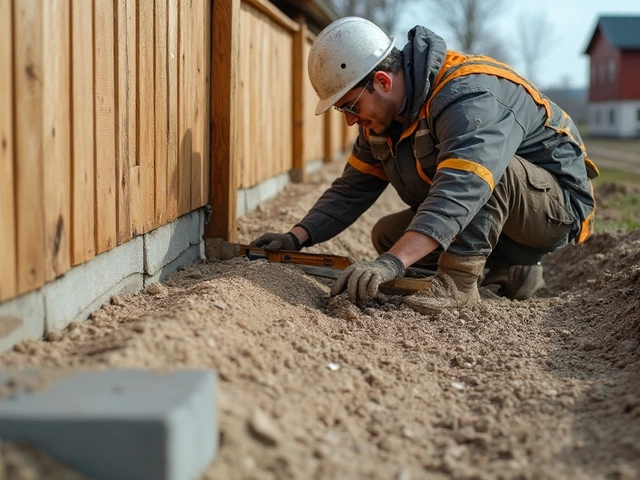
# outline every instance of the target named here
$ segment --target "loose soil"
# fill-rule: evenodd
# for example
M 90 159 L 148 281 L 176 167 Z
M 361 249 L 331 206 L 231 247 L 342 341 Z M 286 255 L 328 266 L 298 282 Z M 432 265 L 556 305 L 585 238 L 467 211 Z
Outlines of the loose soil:
M 239 259 L 213 263 L 203 262 L 180 270 L 164 284 L 154 284 L 139 294 L 115 297 L 85 321 L 48 335 L 47 341 L 24 341 L 0 358 L 0 367 L 109 368 L 212 368 L 219 374 L 220 451 L 202 479 L 630 479 L 640 477 L 640 231 L 596 234 L 580 247 L 570 246 L 544 258 L 546 286 L 534 299 L 511 302 L 484 290 L 481 304 L 432 316 L 420 315 L 403 305 L 401 296 L 384 296 L 362 305 L 354 305 L 343 296 L 329 298 L 330 280 L 310 276 L 293 267 Z M 338 161 L 313 174 L 308 185 L 292 185 L 280 195 L 239 220 L 239 242 L 247 243 L 265 231 L 284 231 L 300 219 L 343 167 Z M 335 239 L 309 249 L 363 260 L 376 257 L 370 241 L 371 227 L 380 216 L 405 208 L 390 189 L 358 222 Z M 606 196 L 601 195 L 599 213 L 607 215 Z

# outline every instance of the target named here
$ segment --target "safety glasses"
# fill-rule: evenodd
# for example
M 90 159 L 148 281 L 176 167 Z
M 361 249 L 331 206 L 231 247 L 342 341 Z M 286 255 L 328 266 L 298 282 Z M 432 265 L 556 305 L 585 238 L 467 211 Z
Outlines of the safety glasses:
M 367 88 L 371 80 L 371 77 L 367 82 L 362 90 L 355 100 L 352 104 L 347 106 L 339 107 L 334 106 L 334 109 L 341 113 L 348 113 L 352 115 L 359 116 L 359 113 L 354 109 L 357 103 L 364 92 Z

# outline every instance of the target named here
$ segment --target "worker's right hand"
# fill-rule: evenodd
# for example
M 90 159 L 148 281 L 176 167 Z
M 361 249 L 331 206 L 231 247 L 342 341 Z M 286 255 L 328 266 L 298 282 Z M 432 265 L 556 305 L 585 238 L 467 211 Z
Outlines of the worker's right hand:
M 354 303 L 360 300 L 372 299 L 377 295 L 379 286 L 381 284 L 403 277 L 406 271 L 406 267 L 400 259 L 391 253 L 387 252 L 382 254 L 374 261 L 362 261 L 353 264 L 346 268 L 334 284 L 330 292 L 331 296 L 335 296 L 346 290 L 349 298 Z
M 264 248 L 266 250 L 292 250 L 299 251 L 301 248 L 300 242 L 296 236 L 291 232 L 286 233 L 265 233 L 258 238 L 252 241 L 250 245 Z

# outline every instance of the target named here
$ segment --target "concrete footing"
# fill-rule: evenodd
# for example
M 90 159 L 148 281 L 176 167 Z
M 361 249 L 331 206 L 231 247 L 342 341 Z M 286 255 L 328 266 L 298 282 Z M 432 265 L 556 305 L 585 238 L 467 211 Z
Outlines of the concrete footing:
M 73 268 L 62 276 L 37 290 L 0 304 L 0 352 L 11 349 L 15 344 L 25 339 L 40 339 L 46 332 L 64 329 L 70 322 L 84 320 L 104 303 L 108 302 L 113 295 L 135 293 L 151 283 L 164 281 L 168 275 L 183 265 L 192 263 L 204 256 L 203 236 L 204 232 L 204 208 L 183 216 L 172 222 L 97 256 L 90 261 Z
M 218 425 L 216 409 L 216 374 L 207 370 L 189 370 L 161 373 L 139 370 L 117 370 L 69 373 L 32 370 L 0 373 L 3 395 L 0 399 L 0 438 L 10 440 L 26 440 L 35 447 L 68 464 L 80 473 L 96 479 L 138 480 L 143 479 L 172 480 L 189 480 L 197 478 L 213 459 L 218 447 Z

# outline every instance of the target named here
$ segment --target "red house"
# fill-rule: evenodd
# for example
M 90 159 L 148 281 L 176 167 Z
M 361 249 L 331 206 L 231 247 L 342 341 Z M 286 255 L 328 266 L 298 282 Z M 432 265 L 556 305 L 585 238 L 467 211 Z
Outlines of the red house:
M 588 126 L 590 135 L 627 138 L 640 137 L 640 16 L 601 16 L 585 51 L 590 57 L 589 117 Z

